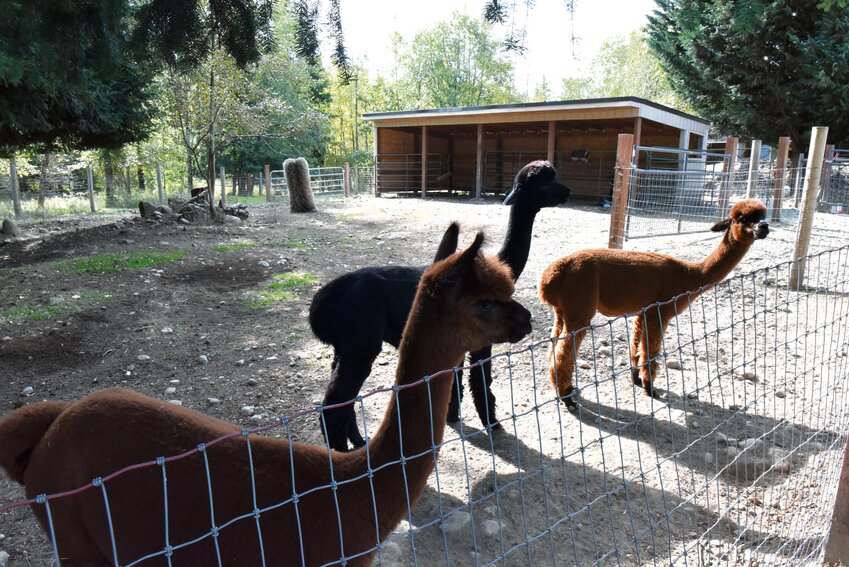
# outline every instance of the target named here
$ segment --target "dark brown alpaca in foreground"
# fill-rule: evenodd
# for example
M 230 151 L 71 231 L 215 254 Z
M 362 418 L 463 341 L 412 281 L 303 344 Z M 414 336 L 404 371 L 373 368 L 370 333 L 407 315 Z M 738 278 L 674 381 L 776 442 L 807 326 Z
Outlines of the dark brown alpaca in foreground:
M 540 298 L 554 308 L 553 338 L 560 338 L 553 346 L 551 354 L 550 378 L 560 397 L 568 407 L 574 407 L 572 376 L 575 355 L 586 332 L 580 330 L 588 326 L 597 311 L 610 318 L 635 313 L 631 349 L 632 378 L 635 384 L 643 386 L 649 395 L 656 395 L 653 380 L 657 366 L 655 358 L 660 351 L 663 336 L 671 318 L 682 311 L 708 287 L 724 279 L 745 255 L 755 240 L 765 238 L 770 230 L 764 219 L 767 209 L 757 200 L 747 200 L 736 203 L 727 218 L 714 225 L 710 230 L 725 233 L 718 246 L 708 257 L 698 262 L 689 262 L 658 253 L 604 249 L 583 250 L 557 260 L 547 267 L 541 276 Z M 665 302 L 690 291 L 694 292 L 657 307 L 653 306 L 642 313 L 643 308 L 658 302 Z
M 431 472 L 445 426 L 454 375 L 449 372 L 393 394 L 383 421 L 366 446 L 351 453 L 331 452 L 321 447 L 255 435 L 234 437 L 205 448 L 204 452 L 165 464 L 166 484 L 161 466 L 131 471 L 104 482 L 120 565 L 202 537 L 201 541 L 173 550 L 173 566 L 218 565 L 255 566 L 319 565 L 347 558 L 347 565 L 370 565 L 377 543 L 385 538 L 418 499 Z M 14 480 L 25 485 L 28 497 L 72 489 L 127 466 L 197 447 L 198 442 L 241 431 L 238 426 L 132 392 L 118 389 L 95 393 L 75 403 L 39 403 L 14 411 L 0 422 L 0 463 Z M 530 312 L 510 298 L 515 288 L 508 267 L 479 253 L 483 238 L 480 232 L 471 247 L 433 264 L 423 275 L 400 345 L 396 384 L 404 385 L 460 363 L 465 353 L 493 343 L 518 341 L 531 331 Z M 65 565 L 113 565 L 112 546 L 101 487 L 77 495 L 49 500 L 59 554 Z M 33 505 L 42 526 L 47 527 L 44 505 Z M 166 557 L 160 556 L 142 565 L 166 565 Z M 216 537 L 206 536 L 215 525 L 219 530 Z M 208 459 L 209 483 L 202 454 Z M 167 528 L 164 503 L 167 489 Z M 320 488 L 337 482 L 336 489 Z

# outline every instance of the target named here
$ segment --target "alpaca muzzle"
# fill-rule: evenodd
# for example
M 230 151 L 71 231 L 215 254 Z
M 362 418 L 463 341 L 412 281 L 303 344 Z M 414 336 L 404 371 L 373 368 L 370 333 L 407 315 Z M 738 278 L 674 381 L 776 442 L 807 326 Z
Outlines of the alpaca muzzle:
M 767 237 L 769 233 L 769 224 L 765 221 L 758 222 L 754 231 L 754 235 L 755 239 L 763 239 Z

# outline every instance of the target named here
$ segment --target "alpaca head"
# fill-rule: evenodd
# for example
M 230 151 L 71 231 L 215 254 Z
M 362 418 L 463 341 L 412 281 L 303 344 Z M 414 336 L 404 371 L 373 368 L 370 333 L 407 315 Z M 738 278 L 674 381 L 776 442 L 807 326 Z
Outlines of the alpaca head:
M 522 205 L 536 209 L 556 206 L 565 202 L 571 195 L 571 188 L 556 182 L 557 172 L 549 161 L 538 160 L 528 163 L 516 175 L 512 189 L 504 201 L 503 205 Z
M 766 238 L 769 233 L 769 225 L 765 220 L 767 209 L 759 200 L 751 199 L 737 202 L 732 208 L 728 217 L 714 225 L 711 230 L 715 232 L 728 231 L 733 240 L 750 243 L 755 240 Z
M 464 352 L 477 350 L 487 345 L 504 342 L 517 342 L 531 332 L 531 313 L 512 298 L 514 285 L 510 269 L 495 257 L 485 256 L 480 250 L 484 237 L 479 231 L 474 241 L 468 248 L 437 261 L 424 272 L 419 289 L 430 301 L 430 308 L 437 312 L 443 340 Z

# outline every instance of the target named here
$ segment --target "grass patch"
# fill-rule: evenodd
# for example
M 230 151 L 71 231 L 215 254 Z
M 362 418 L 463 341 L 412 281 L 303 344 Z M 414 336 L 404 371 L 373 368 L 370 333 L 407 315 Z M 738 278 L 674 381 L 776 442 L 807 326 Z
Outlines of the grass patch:
M 214 248 L 215 252 L 223 253 L 240 250 L 253 246 L 255 244 L 251 242 L 238 242 L 233 244 L 221 245 Z
M 271 282 L 261 291 L 252 292 L 246 302 L 247 306 L 255 309 L 268 307 L 272 304 L 280 301 L 296 299 L 300 293 L 304 291 L 318 281 L 317 275 L 311 273 L 293 272 L 274 274 Z
M 40 321 L 55 318 L 59 316 L 77 312 L 96 304 L 110 300 L 111 296 L 98 291 L 84 290 L 71 294 L 71 298 L 54 305 L 23 305 L 13 307 L 2 313 L 2 318 L 11 323 L 18 323 L 26 321 Z
M 286 245 L 288 248 L 302 250 L 309 249 L 309 245 L 303 241 L 288 241 Z
M 108 273 L 124 270 L 138 270 L 155 265 L 180 260 L 185 257 L 185 252 L 180 250 L 165 252 L 143 251 L 128 253 L 110 253 L 77 260 L 59 262 L 58 267 L 63 271 L 77 274 Z
M 339 213 L 334 215 L 337 220 L 342 222 L 346 221 L 350 221 L 362 218 L 367 215 L 362 212 L 351 212 L 349 213 Z

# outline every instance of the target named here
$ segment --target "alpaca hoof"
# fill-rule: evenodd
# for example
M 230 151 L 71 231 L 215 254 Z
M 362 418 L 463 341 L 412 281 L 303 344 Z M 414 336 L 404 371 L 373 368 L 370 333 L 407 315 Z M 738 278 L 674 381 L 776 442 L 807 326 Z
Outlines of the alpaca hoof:
M 577 408 L 577 404 L 575 400 L 578 394 L 578 391 L 572 387 L 570 387 L 565 390 L 564 394 L 560 396 L 560 399 L 564 404 L 568 410 L 573 410 Z
M 642 380 L 637 369 L 632 369 L 632 383 L 638 386 L 642 386 L 643 384 Z
M 502 431 L 504 429 L 502 424 L 499 422 L 493 422 L 489 424 L 488 429 L 492 432 Z
M 447 422 L 451 424 L 455 424 L 459 422 L 460 418 L 458 413 L 450 412 L 450 410 L 447 416 Z
M 650 384 L 643 386 L 648 396 L 658 400 L 662 400 L 662 392 L 658 389 L 654 387 Z
M 361 438 L 357 440 L 350 440 L 353 445 L 354 449 L 357 449 L 362 447 L 366 445 L 366 441 Z

